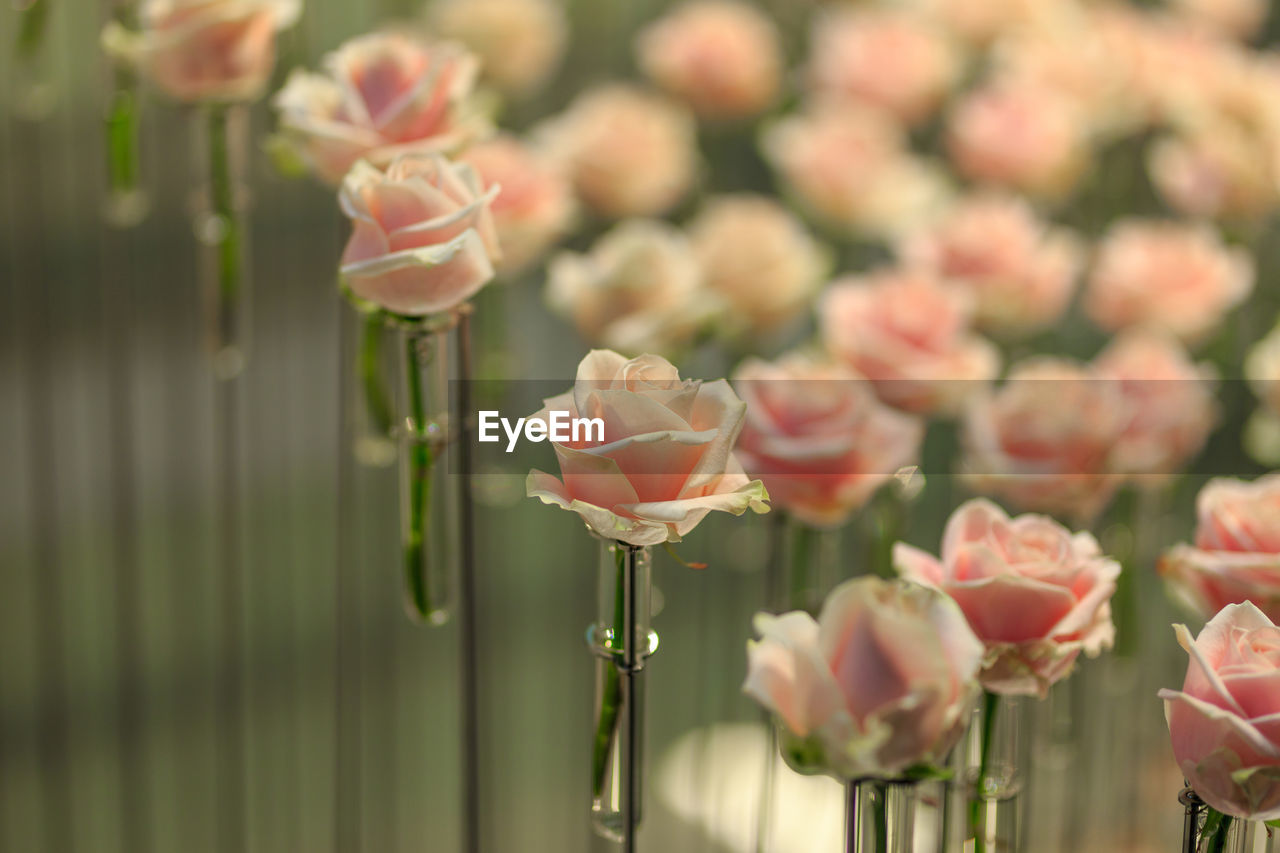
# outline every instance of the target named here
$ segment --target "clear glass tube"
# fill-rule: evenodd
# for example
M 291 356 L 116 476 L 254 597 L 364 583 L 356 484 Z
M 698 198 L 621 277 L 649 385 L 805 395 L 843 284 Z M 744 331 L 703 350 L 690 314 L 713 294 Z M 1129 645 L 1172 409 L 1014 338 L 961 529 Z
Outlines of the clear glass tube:
M 1255 853 L 1255 822 L 1227 816 L 1223 816 L 1220 822 L 1211 827 L 1206 822 L 1204 830 L 1200 834 L 1196 848 L 1197 853 Z
M 917 788 L 914 784 L 869 780 L 848 783 L 846 794 L 846 853 L 914 853 L 914 831 Z
M 352 371 L 352 381 L 348 382 L 346 405 L 350 414 L 352 450 L 355 459 L 362 465 L 377 468 L 392 466 L 397 457 L 397 404 L 394 384 L 399 372 L 399 363 L 403 355 L 397 345 L 396 323 L 376 306 L 348 295 L 349 310 L 345 319 L 356 342 L 354 356 L 346 367 Z
M 1020 801 L 1028 740 L 1025 706 L 1029 700 L 1024 697 L 1004 697 L 993 694 L 983 694 L 983 698 L 974 712 L 964 753 L 963 787 L 967 802 L 960 824 L 964 838 L 964 849 L 979 853 L 1001 853 L 1018 850 L 1021 825 Z
M 401 357 L 401 378 L 398 398 L 400 459 L 402 556 L 407 609 L 412 619 L 439 626 L 448 620 L 453 603 L 460 544 L 459 490 L 449 477 L 449 455 L 453 450 L 454 426 L 450 420 L 451 332 L 456 328 L 457 316 L 452 314 L 399 323 L 397 338 Z
M 775 542 L 773 557 L 767 569 L 766 587 L 767 608 L 776 612 L 798 609 L 816 613 L 825 597 L 833 587 L 843 580 L 841 550 L 843 531 L 838 528 L 816 528 L 788 516 L 780 515 L 775 528 Z
M 228 380 L 242 373 L 246 362 L 249 331 L 248 231 L 246 217 L 248 191 L 245 178 L 247 166 L 249 115 L 245 105 L 210 104 L 197 109 L 198 171 L 203 189 L 194 220 L 195 235 L 202 247 L 201 268 L 209 345 L 215 378 Z
M 106 195 L 103 213 L 106 223 L 114 227 L 125 228 L 140 224 L 149 208 L 147 196 L 140 186 L 139 125 L 140 103 L 138 74 L 129 62 L 108 58 L 104 103 L 104 141 L 106 148 Z M 111 22 L 129 30 L 136 27 L 136 4 L 130 0 L 116 0 L 110 7 Z
M 634 850 L 635 836 L 643 811 L 644 763 L 644 708 L 643 671 L 647 658 L 657 650 L 658 636 L 650 630 L 651 562 L 648 549 L 606 540 L 601 542 L 598 577 L 598 616 L 587 632 L 588 643 L 596 658 L 596 694 L 594 712 L 591 813 L 596 834 L 622 844 L 625 850 Z

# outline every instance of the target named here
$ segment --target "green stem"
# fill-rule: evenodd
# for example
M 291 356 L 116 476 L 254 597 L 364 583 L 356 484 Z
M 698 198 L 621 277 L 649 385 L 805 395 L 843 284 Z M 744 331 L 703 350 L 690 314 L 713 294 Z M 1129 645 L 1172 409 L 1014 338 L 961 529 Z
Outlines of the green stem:
M 386 326 L 385 314 L 378 310 L 374 310 L 364 315 L 359 353 L 359 368 L 364 390 L 365 402 L 371 423 L 375 431 L 382 435 L 388 435 L 392 430 L 394 417 L 382 370 L 382 347 Z
M 875 853 L 887 853 L 888 847 L 888 787 L 881 783 L 873 783 L 872 796 L 874 806 L 873 815 L 876 840 L 875 845 Z
M 593 758 L 593 792 L 596 797 L 602 796 L 605 788 L 609 755 L 617 736 L 617 723 L 622 702 L 620 675 L 611 659 L 605 665 L 605 680 L 602 690 L 599 715 L 594 741 Z M 613 632 L 609 637 L 610 649 L 615 650 L 621 647 L 618 642 L 618 632 L 622 630 L 624 619 L 624 584 L 627 546 L 615 543 L 615 571 Z
M 217 217 L 220 226 L 216 248 L 218 261 L 217 294 L 218 340 L 219 350 L 235 344 L 237 314 L 237 304 L 243 286 L 241 264 L 242 226 L 236 206 L 236 190 L 233 178 L 229 140 L 230 107 L 224 105 L 212 105 L 208 112 L 209 160 L 210 194 L 213 214 Z
M 49 11 L 49 0 L 33 0 L 21 13 L 17 38 L 17 54 L 23 61 L 30 62 L 42 45 L 47 27 Z
M 970 803 L 970 827 L 974 840 L 974 853 L 985 853 L 986 847 L 985 839 L 986 805 L 987 801 L 986 792 L 990 755 L 993 739 L 996 716 L 999 706 L 999 695 L 988 691 L 984 691 L 979 767 L 977 776 L 974 782 L 974 795 Z
M 790 564 L 788 568 L 789 604 L 791 608 L 810 610 L 814 603 L 812 600 L 814 591 L 813 566 L 813 550 L 815 531 L 807 525 L 792 518 L 790 522 Z
M 405 578 L 410 602 L 417 615 L 424 620 L 429 619 L 433 609 L 428 578 L 426 544 L 426 522 L 430 504 L 433 451 L 427 439 L 426 414 L 422 390 L 420 359 L 418 349 L 419 336 L 410 334 L 405 336 L 405 377 L 409 407 L 409 417 L 406 426 L 410 433 L 407 449 L 410 467 L 408 477 L 409 515 L 404 544 L 404 562 Z
M 1232 817 L 1223 813 L 1222 817 L 1209 841 L 1207 853 L 1222 853 L 1226 850 L 1227 837 Z

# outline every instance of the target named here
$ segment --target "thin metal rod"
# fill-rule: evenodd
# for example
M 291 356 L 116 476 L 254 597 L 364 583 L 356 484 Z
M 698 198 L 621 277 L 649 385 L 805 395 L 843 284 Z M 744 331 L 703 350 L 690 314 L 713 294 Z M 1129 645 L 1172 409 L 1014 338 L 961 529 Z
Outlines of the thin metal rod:
M 621 778 L 622 832 L 624 853 L 635 853 L 640 791 L 639 771 L 641 758 L 638 750 L 639 733 L 641 724 L 637 696 L 639 685 L 641 652 L 637 645 L 638 635 L 637 615 L 638 595 L 637 561 L 639 549 L 634 546 L 623 545 L 626 549 L 624 561 L 622 647 L 623 655 L 621 676 L 623 701 L 626 712 L 622 754 Z
M 1184 827 L 1182 849 L 1183 853 L 1197 853 L 1200 827 L 1205 802 L 1188 786 L 1179 794 L 1179 802 L 1185 806 Z
M 467 853 L 480 853 L 480 838 L 478 641 L 476 595 L 476 561 L 474 534 L 474 503 L 472 498 L 471 405 L 472 356 L 471 349 L 471 308 L 467 304 L 460 312 L 455 338 L 457 352 L 458 376 L 456 399 L 459 433 L 456 440 L 458 452 L 456 486 L 459 490 L 460 546 L 459 583 L 459 663 L 462 766 L 463 850 Z
M 859 840 L 861 833 L 861 816 L 859 807 L 860 797 L 860 781 L 853 780 L 846 783 L 845 853 L 856 853 L 859 849 Z

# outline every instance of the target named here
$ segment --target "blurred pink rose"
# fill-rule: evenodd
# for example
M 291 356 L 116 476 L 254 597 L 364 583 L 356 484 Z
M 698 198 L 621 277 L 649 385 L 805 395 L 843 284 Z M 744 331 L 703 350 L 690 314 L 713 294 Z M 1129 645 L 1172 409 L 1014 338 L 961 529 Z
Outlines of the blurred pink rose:
M 419 316 L 448 310 L 470 297 L 493 277 L 493 263 L 500 255 L 489 205 L 499 188 L 485 189 L 473 169 L 463 164 L 454 164 L 435 154 L 407 154 L 396 158 L 384 173 L 361 160 L 347 175 L 340 194 L 341 209 L 353 222 L 353 232 L 342 255 L 341 274 L 355 295 L 394 313 Z
M 978 194 L 959 202 L 936 225 L 914 232 L 899 244 L 899 255 L 909 266 L 918 266 L 964 288 L 974 298 L 976 323 L 987 329 L 1012 336 L 1029 334 L 1055 322 L 1063 315 L 1073 291 L 1082 260 L 1082 250 L 1076 238 L 1064 229 L 1052 228 L 1038 218 L 1028 203 L 1013 196 Z
M 1238 38 L 1247 38 L 1253 36 L 1265 21 L 1269 11 L 1269 3 L 1265 0 L 1172 0 L 1172 5 L 1178 10 L 1194 20 L 1207 26 L 1225 35 Z
M 685 109 L 662 98 L 626 84 L 607 84 L 580 94 L 566 111 L 543 126 L 540 131 L 549 151 L 564 165 L 581 199 L 596 212 L 613 217 L 657 215 L 671 208 L 687 194 L 695 177 L 697 151 L 693 119 Z
M 553 0 L 436 0 L 429 8 L 433 32 L 464 44 L 479 57 L 483 77 L 508 94 L 523 95 L 542 87 L 559 66 L 567 43 L 568 23 L 562 4 Z
M 1127 422 L 1114 449 L 1112 468 L 1121 473 L 1139 476 L 1139 485 L 1155 486 L 1165 482 L 1165 476 L 1180 471 L 1201 451 L 1215 425 L 1214 372 L 1210 366 L 1193 364 L 1182 346 L 1175 340 L 1156 333 L 1134 330 L 1118 336 L 1094 362 L 1093 366 L 1101 381 L 1117 381 L 1127 414 Z
M 1275 724 L 1280 715 L 1280 677 L 1280 629 L 1250 602 L 1223 607 L 1194 640 L 1185 625 L 1174 625 L 1178 641 L 1191 657 L 1181 691 L 1162 689 L 1158 696 L 1163 700 L 1175 759 L 1192 788 L 1211 808 L 1240 819 L 1267 821 L 1280 818 L 1280 733 Z
M 948 149 L 958 170 L 971 180 L 1007 186 L 1040 197 L 1055 199 L 1063 197 L 1072 190 L 1088 164 L 1089 152 L 1082 120 L 1062 95 L 1045 87 L 1006 81 L 977 90 L 965 96 L 952 111 L 948 127 Z
M 1197 503 L 1197 522 L 1194 545 L 1180 544 L 1169 550 L 1161 560 L 1159 568 L 1175 593 L 1206 618 L 1228 604 L 1250 601 L 1273 618 L 1280 618 L 1280 473 L 1273 473 L 1250 482 L 1234 479 L 1214 479 L 1199 492 Z
M 668 223 L 652 220 L 625 220 L 599 239 L 586 254 L 563 252 L 552 259 L 547 270 L 547 299 L 554 311 L 570 320 L 587 341 L 633 354 L 658 351 L 670 354 L 691 343 L 696 335 L 723 309 L 723 303 L 703 285 L 701 268 L 684 233 Z
M 1110 604 L 1120 570 L 1119 563 L 1103 555 L 1091 533 L 1074 533 L 1046 516 L 1024 515 L 1012 518 L 988 500 L 974 498 L 957 509 L 946 526 L 939 559 L 901 542 L 894 547 L 894 563 L 903 577 L 941 589 L 956 601 L 977 637 L 986 645 L 986 656 L 980 680 L 985 690 L 1006 695 L 1032 694 L 1044 697 L 1052 685 L 1068 675 L 1081 651 L 1093 658 L 1113 644 L 1114 634 Z
M 639 64 L 647 76 L 671 94 L 689 103 L 699 114 L 714 118 L 736 118 L 757 114 L 771 105 L 778 95 L 784 65 L 778 33 L 771 20 L 754 7 L 734 0 L 695 0 L 679 6 L 638 34 L 636 45 Z
M 841 779 L 897 778 L 914 765 L 940 765 L 965 729 L 970 704 L 977 693 L 976 675 L 984 650 L 953 601 L 930 588 L 864 576 L 836 587 L 827 598 L 817 622 L 806 613 L 757 614 L 753 623 L 762 639 L 748 643 L 748 672 L 743 690 L 776 716 L 794 740 L 784 745 L 817 762 L 801 769 L 821 769 Z
M 1060 25 L 1075 9 L 1077 0 L 914 0 L 916 4 L 931 18 L 965 41 L 983 45 L 998 37 L 1009 33 L 1041 28 L 1047 25 Z
M 338 184 L 358 158 L 382 169 L 399 154 L 411 152 L 451 153 L 487 130 L 487 123 L 477 114 L 470 98 L 477 68 L 475 57 L 453 43 L 424 41 L 402 32 L 380 32 L 353 38 L 325 57 L 325 75 L 295 70 L 274 100 L 282 131 L 323 180 Z
M 965 413 L 961 438 L 963 448 L 962 471 L 966 482 L 977 492 L 1000 496 L 1023 509 L 1052 513 L 1088 524 L 1111 498 L 1121 479 L 1113 470 L 1113 452 L 1129 419 L 1118 383 L 1101 381 L 1094 372 L 1065 360 L 1041 357 L 1013 366 L 1002 388 L 975 396 Z
M 687 229 L 707 287 L 725 299 L 726 306 L 725 323 L 731 336 L 773 331 L 806 313 L 830 266 L 827 252 L 811 236 L 800 221 L 784 207 L 769 197 L 742 194 L 711 197 Z
M 970 332 L 971 306 L 966 295 L 921 272 L 888 270 L 862 277 L 845 277 L 834 282 L 825 292 L 819 310 L 822 335 L 828 350 L 875 384 L 878 395 L 889 404 L 909 411 L 954 413 L 965 400 L 998 374 L 999 356 L 992 344 Z
M 1098 248 L 1084 304 L 1090 317 L 1105 329 L 1116 330 L 1132 326 L 1146 326 L 1168 332 L 1187 342 L 1199 342 L 1221 323 L 1226 313 L 1244 300 L 1253 289 L 1253 262 L 1245 251 L 1227 248 L 1209 229 L 1169 222 L 1130 220 L 1114 224 Z
M 469 147 L 460 159 L 475 168 L 485 186 L 497 186 L 502 189 L 490 206 L 502 251 L 499 269 L 509 273 L 519 272 L 541 258 L 546 251 L 569 232 L 576 213 L 576 203 L 566 177 L 549 159 L 514 137 L 501 135 Z
M 907 151 L 901 127 L 875 111 L 844 104 L 825 103 L 802 114 L 790 116 L 767 128 L 762 140 L 765 157 L 781 175 L 788 191 L 813 215 L 840 229 L 877 236 L 897 233 L 941 207 L 949 190 L 941 173 Z
M 945 35 L 925 18 L 901 9 L 857 7 L 835 9 L 818 14 L 814 25 L 809 73 L 817 95 L 851 99 L 886 111 L 904 122 L 915 124 L 925 119 L 934 112 L 955 82 L 960 70 L 959 57 Z
M 734 387 L 747 405 L 746 421 L 736 449 L 745 470 L 764 481 L 774 507 L 784 509 L 811 526 L 831 526 L 843 523 L 901 468 L 917 462 L 925 425 L 917 418 L 902 414 L 880 403 L 867 381 L 843 366 L 794 352 L 773 363 L 750 358 L 739 367 L 733 378 Z
M 680 379 L 673 364 L 648 354 L 631 360 L 608 350 L 593 350 L 580 363 L 573 389 L 549 400 L 531 419 L 549 423 L 549 411 L 566 411 L 571 418 L 601 418 L 604 423 L 604 441 L 552 442 L 563 479 L 533 469 L 527 479 L 527 495 L 579 514 L 592 531 L 602 537 L 641 546 L 680 541 L 711 511 L 727 511 L 739 516 L 748 509 L 766 513 L 768 497 L 760 481 L 750 481 L 731 452 L 743 422 L 745 407 L 725 380 L 706 382 Z
M 132 35 L 116 25 L 109 25 L 102 38 L 107 50 L 137 64 L 144 75 L 172 98 L 185 102 L 208 101 L 219 102 L 252 100 L 261 95 L 275 66 L 276 32 L 295 24 L 301 9 L 300 0 L 145 0 L 140 8 L 141 33 Z
M 1188 216 L 1222 219 L 1260 219 L 1280 204 L 1280 192 L 1275 181 L 1259 178 L 1274 173 L 1280 162 L 1270 162 L 1277 153 L 1268 149 L 1275 141 L 1247 131 L 1228 120 L 1218 120 L 1185 129 L 1157 141 L 1150 149 L 1148 168 L 1152 181 L 1161 197 L 1170 207 Z

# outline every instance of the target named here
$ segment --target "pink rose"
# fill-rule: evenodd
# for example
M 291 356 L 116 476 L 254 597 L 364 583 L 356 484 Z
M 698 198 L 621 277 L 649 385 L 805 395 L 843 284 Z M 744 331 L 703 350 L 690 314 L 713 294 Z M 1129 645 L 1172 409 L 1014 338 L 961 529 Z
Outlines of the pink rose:
M 564 164 L 580 198 L 596 212 L 613 217 L 657 215 L 671 208 L 685 196 L 694 181 L 697 154 L 694 121 L 685 109 L 662 98 L 626 84 L 611 84 L 594 88 L 578 96 L 564 113 L 548 122 L 540 131 L 549 152 Z
M 765 157 L 783 178 L 788 192 L 815 216 L 839 229 L 876 236 L 896 233 L 940 207 L 949 192 L 944 178 L 936 169 L 907 151 L 901 127 L 873 110 L 827 102 L 801 114 L 788 117 L 767 128 L 762 140 Z
M 1080 118 L 1065 98 L 1049 88 L 1013 82 L 1003 82 L 969 93 L 955 108 L 951 115 L 948 128 L 948 147 L 955 165 L 962 174 L 973 180 L 1006 186 L 1040 197 L 1059 199 L 1073 188 L 1088 162 L 1088 152 Z
M 631 360 L 608 350 L 593 350 L 580 363 L 573 389 L 549 400 L 530 420 L 549 422 L 551 411 L 566 411 L 569 417 L 603 419 L 603 442 L 588 434 L 573 442 L 552 442 L 563 479 L 533 469 L 527 479 L 527 495 L 579 514 L 590 529 L 599 536 L 640 546 L 680 541 L 711 511 L 727 511 L 739 516 L 748 509 L 766 513 L 768 496 L 761 483 L 748 478 L 731 452 L 745 416 L 745 407 L 724 379 L 709 383 L 680 379 L 674 365 L 650 354 Z
M 341 274 L 354 294 L 394 313 L 418 316 L 449 310 L 471 296 L 493 277 L 493 261 L 500 257 L 489 206 L 499 188 L 485 189 L 470 166 L 451 163 L 438 155 L 410 154 L 397 157 L 384 173 L 361 160 L 346 177 L 339 197 L 342 208 L 354 227 L 342 257 Z
M 1114 224 L 1098 249 L 1086 294 L 1085 307 L 1090 317 L 1104 329 L 1116 330 L 1137 324 L 1163 330 L 1189 342 L 1199 341 L 1221 323 L 1226 313 L 1244 300 L 1253 290 L 1254 272 L 1251 258 L 1243 250 L 1229 249 L 1208 229 L 1169 222 L 1130 220 Z
M 940 764 L 965 730 L 970 704 L 978 691 L 975 678 L 984 650 L 953 601 L 927 587 L 864 576 L 836 587 L 827 598 L 818 620 L 799 610 L 778 616 L 759 613 L 753 622 L 762 639 L 748 643 L 748 673 L 742 689 L 775 715 L 793 739 L 786 747 L 802 770 L 824 770 L 842 779 L 896 778 L 915 766 Z
M 141 33 L 129 34 L 116 25 L 109 25 L 102 36 L 107 50 L 137 64 L 145 76 L 171 97 L 184 102 L 210 101 L 219 102 L 253 100 L 263 92 L 275 64 L 275 33 L 296 23 L 301 7 L 299 0 L 145 0 L 140 8 Z
M 452 153 L 488 129 L 470 100 L 478 65 L 474 56 L 455 44 L 422 40 L 402 32 L 380 32 L 353 38 L 325 57 L 325 75 L 295 70 L 274 100 L 283 134 L 290 139 L 323 180 L 337 184 L 356 161 L 362 158 L 383 169 L 399 154 L 413 152 Z
M 547 300 L 554 311 L 570 320 L 585 340 L 635 355 L 645 351 L 671 353 L 687 346 L 723 310 L 723 303 L 703 285 L 702 272 L 687 237 L 678 228 L 662 221 L 633 219 L 624 221 L 602 236 L 585 254 L 562 252 L 552 259 L 547 268 Z
M 915 412 L 954 412 L 967 397 L 998 374 L 999 358 L 993 345 L 970 332 L 972 310 L 966 295 L 921 272 L 889 270 L 862 277 L 846 277 L 833 283 L 825 293 L 819 309 L 822 334 L 828 349 L 860 374 L 872 380 L 880 397 L 891 405 Z
M 1280 473 L 1273 473 L 1250 482 L 1233 479 L 1213 479 L 1199 493 L 1197 501 L 1197 522 L 1194 545 L 1180 544 L 1169 550 L 1160 561 L 1159 568 L 1175 593 L 1205 617 L 1230 604 L 1250 601 L 1273 618 L 1280 618 Z
M 1068 675 L 1081 651 L 1093 658 L 1112 645 L 1115 631 L 1109 607 L 1121 566 L 1101 553 L 1096 540 L 1087 532 L 1074 533 L 1046 516 L 1024 515 L 1012 518 L 986 499 L 973 499 L 957 509 L 948 522 L 942 539 L 941 560 L 901 542 L 894 547 L 894 563 L 903 577 L 938 588 L 955 599 L 977 637 L 987 646 L 984 667 L 979 677 L 985 690 L 1007 695 L 1047 695 L 1050 686 Z
M 1175 760 L 1194 791 L 1211 807 L 1227 815 L 1248 820 L 1269 821 L 1280 817 L 1280 731 L 1276 730 L 1280 712 L 1280 686 L 1276 668 L 1280 665 L 1280 629 L 1252 603 L 1227 605 L 1210 620 L 1194 640 L 1185 625 L 1174 625 L 1178 641 L 1191 657 L 1181 691 L 1161 689 Z
M 1089 523 L 1111 498 L 1121 479 L 1113 473 L 1113 452 L 1129 420 L 1118 382 L 1102 382 L 1092 371 L 1064 360 L 1042 357 L 1013 366 L 1004 385 L 994 392 L 985 391 L 972 400 L 962 422 L 963 476 L 977 492 L 1001 496 L 1024 509 L 1063 515 Z
M 733 385 L 747 405 L 746 421 L 736 449 L 745 470 L 764 481 L 774 507 L 785 509 L 807 524 L 827 527 L 841 524 L 901 468 L 917 462 L 925 425 L 917 418 L 902 414 L 880 403 L 867 381 L 843 366 L 795 353 L 771 363 L 749 358 L 735 373 Z
M 502 135 L 471 146 L 459 159 L 475 168 L 485 186 L 501 186 L 501 191 L 493 201 L 491 209 L 502 253 L 499 269 L 511 274 L 529 266 L 569 232 L 576 214 L 576 203 L 566 176 L 546 157 L 513 137 Z
M 851 99 L 886 111 L 904 122 L 915 124 L 932 114 L 955 82 L 960 70 L 959 57 L 941 31 L 930 24 L 927 19 L 903 10 L 859 7 L 855 9 L 840 9 L 819 15 L 814 25 L 809 73 L 815 89 L 820 96 Z
M 639 64 L 647 76 L 671 94 L 687 102 L 699 114 L 715 118 L 737 118 L 760 113 L 775 100 L 782 80 L 783 62 L 778 34 L 771 20 L 753 7 L 733 0 L 695 0 L 682 5 L 639 33 L 636 44 Z
M 919 267 L 963 288 L 973 297 L 976 323 L 986 328 L 1009 335 L 1025 335 L 1056 322 L 1063 315 L 1073 291 L 1082 260 L 1082 250 L 1077 239 L 1064 229 L 1052 228 L 1038 218 L 1028 203 L 1014 196 L 978 194 L 958 203 L 936 225 L 913 232 L 899 244 L 899 255 L 908 265 Z
M 828 253 L 817 243 L 800 221 L 782 205 L 767 197 L 742 194 L 715 197 L 709 200 L 687 230 L 701 268 L 706 286 L 723 298 L 727 305 L 726 325 L 731 336 L 776 331 L 809 311 L 815 293 L 821 286 L 829 265 Z
M 1102 381 L 1117 381 L 1128 419 L 1113 451 L 1113 469 L 1141 477 L 1143 484 L 1157 485 L 1182 468 L 1201 451 L 1215 424 L 1214 371 L 1207 365 L 1198 366 L 1192 363 L 1183 347 L 1173 339 L 1141 331 L 1131 331 L 1120 336 L 1096 359 L 1093 366 Z
M 464 44 L 479 57 L 483 76 L 502 91 L 515 95 L 524 95 L 541 88 L 559 67 L 567 43 L 569 26 L 563 5 L 555 0 L 435 0 L 430 9 L 430 21 L 434 32 Z

